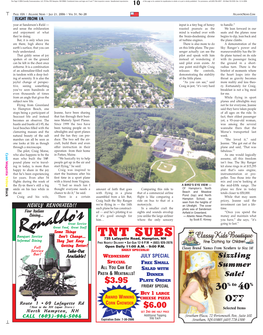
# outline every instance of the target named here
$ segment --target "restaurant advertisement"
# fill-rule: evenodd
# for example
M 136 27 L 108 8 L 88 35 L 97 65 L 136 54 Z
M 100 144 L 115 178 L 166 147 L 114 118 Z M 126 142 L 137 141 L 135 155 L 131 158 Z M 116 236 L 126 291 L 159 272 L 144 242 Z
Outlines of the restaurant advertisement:
M 35 202 L 33 203 L 13 203 L 13 322 L 91 322 L 91 260 L 90 256 L 91 240 L 91 203 L 55 202 Z
M 186 323 L 198 322 L 233 323 L 251 323 L 257 316 L 257 235 L 252 228 L 238 228 L 234 229 L 216 228 L 185 228 L 179 235 L 179 317 Z
M 174 249 L 175 234 L 173 226 L 141 226 L 96 226 L 96 233 L 96 322 L 174 322 L 175 317 L 174 280 L 175 276 Z

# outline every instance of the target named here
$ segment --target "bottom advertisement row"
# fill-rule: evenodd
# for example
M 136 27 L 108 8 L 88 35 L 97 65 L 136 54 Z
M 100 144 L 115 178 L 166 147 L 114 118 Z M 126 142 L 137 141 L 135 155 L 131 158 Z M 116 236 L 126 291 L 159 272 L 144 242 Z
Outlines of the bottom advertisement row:
M 257 316 L 257 285 L 256 281 L 257 263 L 256 234 L 250 229 L 241 229 L 231 230 L 218 228 L 186 228 L 175 237 L 175 226 L 140 226 L 118 227 L 96 226 L 96 295 L 99 301 L 96 305 L 96 322 L 175 322 L 175 312 L 178 311 L 178 318 L 182 319 L 184 323 L 193 323 L 212 322 L 217 323 L 238 322 L 251 323 Z M 175 258 L 175 246 L 178 242 L 178 252 Z
M 175 232 L 175 227 L 170 225 L 151 226 L 141 225 L 126 226 L 103 225 L 95 227 L 95 283 L 92 283 L 91 235 L 91 203 L 48 203 L 13 203 L 13 322 L 67 322 L 128 323 L 140 322 L 147 323 L 171 323 L 181 321 L 185 323 L 251 323 L 257 316 L 257 234 L 250 228 L 208 228 L 186 227 L 180 232 Z M 95 320 L 91 320 L 91 308 L 95 308 Z

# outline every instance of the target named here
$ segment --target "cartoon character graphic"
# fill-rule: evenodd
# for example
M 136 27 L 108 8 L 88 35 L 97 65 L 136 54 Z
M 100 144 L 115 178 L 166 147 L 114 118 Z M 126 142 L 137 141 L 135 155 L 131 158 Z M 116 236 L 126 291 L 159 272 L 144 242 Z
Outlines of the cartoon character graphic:
M 196 240 L 196 238 L 194 236 L 194 230 L 189 230 L 188 236 L 186 237 L 184 241 L 182 241 L 182 245 L 193 246 L 201 244 Z

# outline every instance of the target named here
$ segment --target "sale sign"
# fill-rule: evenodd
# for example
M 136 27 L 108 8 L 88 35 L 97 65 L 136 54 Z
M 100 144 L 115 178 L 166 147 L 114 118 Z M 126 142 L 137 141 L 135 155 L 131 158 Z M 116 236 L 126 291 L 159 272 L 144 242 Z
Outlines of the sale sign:
M 174 322 L 174 226 L 115 226 L 111 227 L 107 226 L 96 226 L 96 289 L 97 303 L 96 316 L 97 322 Z

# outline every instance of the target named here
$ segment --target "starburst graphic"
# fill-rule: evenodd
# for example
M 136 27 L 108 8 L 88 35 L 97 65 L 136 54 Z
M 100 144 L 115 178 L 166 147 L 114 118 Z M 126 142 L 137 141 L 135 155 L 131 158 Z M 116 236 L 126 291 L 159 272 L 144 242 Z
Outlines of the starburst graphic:
M 138 294 L 133 290 L 125 286 L 121 287 L 119 284 L 118 286 L 112 286 L 112 288 L 108 288 L 98 295 L 98 299 L 99 305 L 103 306 L 106 310 L 103 317 L 112 316 L 122 312 L 125 316 L 132 317 L 131 313 L 133 308 L 135 309 L 140 301 Z

